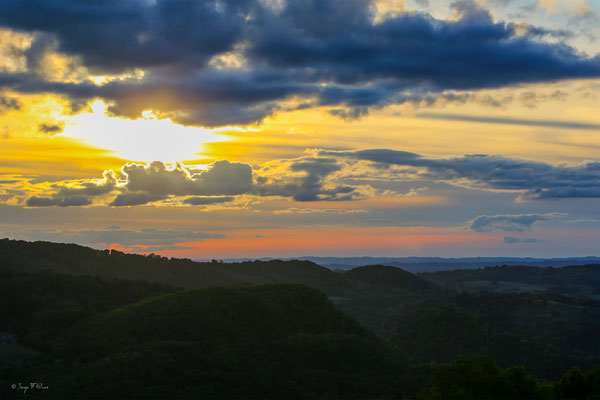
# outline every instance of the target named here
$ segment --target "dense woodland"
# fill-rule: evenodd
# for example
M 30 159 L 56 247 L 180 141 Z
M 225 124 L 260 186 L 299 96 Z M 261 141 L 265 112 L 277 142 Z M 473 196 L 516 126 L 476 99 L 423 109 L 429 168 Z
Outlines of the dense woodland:
M 77 399 L 228 399 L 232 398 L 363 399 L 600 399 L 600 264 L 557 268 L 503 267 L 415 274 L 391 266 L 369 266 L 334 272 L 307 261 L 261 261 L 237 263 L 200 263 L 188 260 L 100 251 L 76 245 L 5 240 L 0 240 L 0 332 L 15 340 L 0 346 L 0 399 L 22 398 Z M 12 389 L 12 384 L 41 382 L 49 388 Z

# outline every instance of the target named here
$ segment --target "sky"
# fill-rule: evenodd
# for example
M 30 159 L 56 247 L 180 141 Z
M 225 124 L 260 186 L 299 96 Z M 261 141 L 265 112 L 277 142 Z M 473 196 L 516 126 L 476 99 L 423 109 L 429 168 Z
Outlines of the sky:
M 0 0 L 0 238 L 65 242 L 146 254 L 203 259 L 314 256 L 524 256 L 547 257 L 600 256 L 600 0 L 207 0 L 203 1 L 131 0 Z

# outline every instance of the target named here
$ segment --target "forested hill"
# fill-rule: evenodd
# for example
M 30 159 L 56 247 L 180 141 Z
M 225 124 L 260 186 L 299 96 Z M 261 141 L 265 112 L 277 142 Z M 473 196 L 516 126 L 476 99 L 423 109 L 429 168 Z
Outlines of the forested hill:
M 118 388 L 130 388 L 135 390 L 132 397 L 143 399 L 219 398 L 224 399 L 261 398 L 285 398 L 310 399 L 325 395 L 329 398 L 367 398 L 394 393 L 396 379 L 402 368 L 402 362 L 392 347 L 331 305 L 324 295 L 313 289 L 296 285 L 258 285 L 260 286 L 190 290 L 153 298 L 92 317 L 72 327 L 60 338 L 57 348 L 63 358 L 62 366 L 51 371 L 40 371 L 44 379 L 62 389 L 54 391 L 55 399 L 67 398 L 76 392 L 84 398 L 132 398 L 123 391 L 120 396 Z
M 110 278 L 153 281 L 186 288 L 195 288 L 239 284 L 282 283 L 299 283 L 308 285 L 335 297 L 351 297 L 363 292 L 364 285 L 371 286 L 380 284 L 384 286 L 394 282 L 396 290 L 400 281 L 404 282 L 402 288 L 409 291 L 438 290 L 438 286 L 414 275 L 396 268 L 382 267 L 385 271 L 379 271 L 377 267 L 362 267 L 348 273 L 335 272 L 309 261 L 290 260 L 250 261 L 238 263 L 206 262 L 198 262 L 187 259 L 167 258 L 155 255 L 145 255 L 127 254 L 113 250 L 96 250 L 79 245 L 44 242 L 32 242 L 4 239 L 0 241 L 0 269 L 21 272 L 49 269 L 79 275 L 88 275 Z M 393 281 L 388 279 L 394 275 Z
M 477 269 L 468 269 L 448 271 L 442 271 L 431 273 L 419 273 L 420 276 L 441 286 L 460 291 L 513 292 L 546 292 L 570 295 L 576 297 L 590 297 L 600 299 L 600 264 L 591 264 L 576 266 L 567 266 L 559 268 L 545 267 L 511 266 L 489 267 Z
M 439 276 L 416 275 L 391 266 L 373 265 L 347 271 L 332 271 L 308 261 L 201 262 L 101 251 L 76 245 L 0 240 L 0 398 L 597 399 L 600 396 L 600 302 L 595 299 L 594 281 L 584 277 L 597 271 L 596 266 L 563 268 L 560 271 L 511 267 L 478 271 L 460 271 L 439 281 Z M 18 392 L 10 388 L 16 383 L 35 380 L 51 383 L 48 392 Z M 566 289 L 583 285 L 582 295 L 571 295 L 558 285 L 562 281 Z

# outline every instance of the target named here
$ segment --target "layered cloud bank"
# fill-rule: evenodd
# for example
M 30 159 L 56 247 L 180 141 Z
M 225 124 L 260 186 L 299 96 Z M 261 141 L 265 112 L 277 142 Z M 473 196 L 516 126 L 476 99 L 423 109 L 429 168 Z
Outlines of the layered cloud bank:
M 210 164 L 187 165 L 180 163 L 127 163 L 119 171 L 106 170 L 102 177 L 48 181 L 41 176 L 8 176 L 0 182 L 0 214 L 25 227 L 37 224 L 39 219 L 93 220 L 96 227 L 13 229 L 3 234 L 14 238 L 82 243 L 102 248 L 116 248 L 129 251 L 190 256 L 226 254 L 236 247 L 237 254 L 267 255 L 274 246 L 287 255 L 302 254 L 305 247 L 326 252 L 343 252 L 346 245 L 363 252 L 381 248 L 389 253 L 398 246 L 410 252 L 421 246 L 437 246 L 444 255 L 454 246 L 477 252 L 508 245 L 527 256 L 527 248 L 552 245 L 556 254 L 571 251 L 573 244 L 558 245 L 564 235 L 577 238 L 577 243 L 587 249 L 597 237 L 597 219 L 587 218 L 596 211 L 600 173 L 597 161 L 578 164 L 553 164 L 498 156 L 478 155 L 438 158 L 392 149 L 372 149 L 351 151 L 314 149 L 297 158 L 274 160 L 256 165 L 220 160 Z M 534 232 L 534 237 L 502 236 L 507 233 Z M 111 216 L 120 225 L 106 227 L 106 216 Z M 132 218 L 143 227 L 130 226 Z M 581 201 L 575 204 L 565 194 Z M 174 229 L 173 222 L 185 228 Z
M 21 180 L 6 183 L 5 201 L 17 201 L 29 207 L 105 205 L 115 207 L 142 205 L 152 203 L 195 206 L 236 205 L 237 198 L 289 198 L 297 202 L 340 201 L 358 200 L 381 195 L 418 195 L 418 191 L 412 188 L 410 193 L 394 193 L 394 185 L 400 182 L 413 182 L 421 185 L 442 183 L 458 187 L 484 191 L 514 193 L 517 201 L 572 198 L 600 198 L 600 161 L 591 161 L 576 165 L 555 164 L 488 155 L 469 155 L 451 158 L 432 158 L 409 152 L 386 149 L 371 149 L 354 151 L 312 150 L 306 155 L 293 159 L 273 160 L 253 169 L 249 164 L 222 160 L 206 165 L 186 166 L 181 163 L 170 165 L 158 161 L 147 164 L 125 164 L 118 173 L 111 170 L 105 171 L 101 179 L 66 180 L 58 183 L 42 182 L 27 185 Z M 537 220 L 543 220 L 548 215 L 530 215 L 520 222 L 511 220 L 511 224 L 526 228 Z M 481 230 L 491 222 L 502 224 L 511 218 L 498 216 L 495 220 L 474 221 L 472 229 Z M 389 188 L 381 184 L 382 179 L 387 181 Z
M 491 155 L 468 155 L 461 157 L 442 159 L 427 158 L 415 153 L 385 149 L 375 149 L 346 152 L 320 151 L 325 155 L 334 155 L 359 160 L 367 160 L 373 162 L 381 169 L 386 169 L 391 166 L 419 168 L 421 170 L 400 170 L 408 175 L 436 181 L 445 181 L 452 184 L 463 184 L 467 187 L 493 190 L 522 191 L 521 200 L 560 198 L 593 198 L 600 197 L 600 161 L 585 162 L 579 165 L 553 165 L 548 163 L 515 159 Z
M 455 98 L 464 90 L 507 87 L 519 84 L 600 77 L 600 56 L 585 54 L 560 42 L 571 33 L 528 25 L 495 21 L 490 13 L 473 1 L 460 0 L 452 3 L 453 19 L 437 19 L 428 14 L 406 11 L 382 13 L 375 2 L 360 0 L 278 1 L 256 0 L 181 2 L 157 0 L 81 2 L 72 0 L 23 2 L 16 0 L 2 0 L 0 26 L 24 37 L 7 51 L 9 63 L 0 70 L 0 88 L 23 93 L 54 93 L 67 97 L 75 110 L 83 103 L 99 98 L 110 104 L 109 110 L 116 115 L 134 118 L 146 109 L 183 124 L 210 126 L 256 123 L 277 111 L 327 106 L 332 114 L 348 119 L 365 115 L 370 109 L 411 101 L 433 101 L 437 98 Z M 0 108 L 12 105 L 1 100 Z

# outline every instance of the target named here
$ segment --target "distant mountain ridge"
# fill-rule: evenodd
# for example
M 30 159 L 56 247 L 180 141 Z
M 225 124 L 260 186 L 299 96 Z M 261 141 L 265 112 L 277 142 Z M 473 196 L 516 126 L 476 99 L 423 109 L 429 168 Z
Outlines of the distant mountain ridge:
M 337 257 L 303 256 L 301 257 L 277 258 L 281 260 L 295 260 L 310 261 L 330 269 L 337 269 L 346 270 L 369 265 L 382 265 L 398 267 L 413 273 L 443 271 L 461 269 L 476 269 L 491 266 L 500 266 L 504 265 L 515 266 L 555 267 L 553 268 L 575 265 L 595 264 L 600 263 L 600 257 L 593 256 L 562 258 L 507 257 L 468 257 L 456 258 L 434 257 L 372 257 L 368 256 L 354 257 Z M 255 260 L 251 258 L 239 258 L 235 259 L 224 259 L 223 262 L 241 262 Z M 275 258 L 265 257 L 258 260 L 265 261 L 276 259 Z

